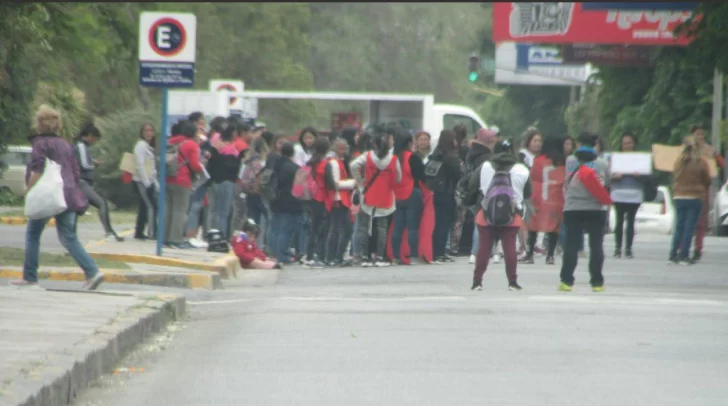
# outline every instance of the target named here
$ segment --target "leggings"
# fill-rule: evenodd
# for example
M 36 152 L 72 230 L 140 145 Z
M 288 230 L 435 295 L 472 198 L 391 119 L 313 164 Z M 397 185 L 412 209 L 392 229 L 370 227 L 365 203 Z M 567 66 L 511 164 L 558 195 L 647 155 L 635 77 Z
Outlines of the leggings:
M 555 232 L 546 233 L 548 241 L 547 253 L 547 257 L 553 257 L 557 241 L 558 243 L 559 234 Z M 529 231 L 528 235 L 527 248 L 527 255 L 531 257 L 533 256 L 534 248 L 537 240 L 538 232 L 534 231 Z
M 136 193 L 140 198 L 135 228 L 134 238 L 145 238 L 144 230 L 148 227 L 147 238 L 155 238 L 156 234 L 155 232 L 157 217 L 157 207 L 155 195 L 155 190 L 154 186 L 145 187 L 141 182 L 135 182 L 133 184 Z
M 310 261 L 314 260 L 316 254 L 316 260 L 321 262 L 325 261 L 326 240 L 328 229 L 328 213 L 323 203 L 312 199 L 309 203 L 311 218 L 311 231 L 307 242 L 306 255 L 306 259 Z
M 493 227 L 476 225 L 479 233 L 479 246 L 476 257 L 476 262 L 474 272 L 474 282 L 478 284 L 482 282 L 483 276 L 487 268 L 495 242 L 498 237 L 501 240 L 504 252 L 504 258 L 506 266 L 506 272 L 509 283 L 517 283 L 517 261 L 516 244 L 519 227 Z
M 117 235 L 111 225 L 109 213 L 108 202 L 97 193 L 89 182 L 83 179 L 78 183 L 81 189 L 87 198 L 90 205 L 98 209 L 99 217 L 106 234 L 115 236 Z
M 349 217 L 349 209 L 338 201 L 336 201 L 331 211 L 329 217 L 329 224 L 327 236 L 326 251 L 326 263 L 337 262 L 343 262 L 343 257 L 351 236 L 352 224 Z
M 640 203 L 632 204 L 634 203 L 615 203 L 616 218 L 615 233 L 615 244 L 617 250 L 621 250 L 622 246 L 625 216 L 627 221 L 626 232 L 626 239 L 625 250 L 630 251 L 633 243 L 635 227 L 634 229 L 636 214 L 640 206 Z

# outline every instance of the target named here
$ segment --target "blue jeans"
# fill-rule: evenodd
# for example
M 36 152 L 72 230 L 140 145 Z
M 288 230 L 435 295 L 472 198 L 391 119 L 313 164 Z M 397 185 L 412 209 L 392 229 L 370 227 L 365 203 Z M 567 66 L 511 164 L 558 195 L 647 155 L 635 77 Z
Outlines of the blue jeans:
M 257 244 L 262 251 L 265 247 L 267 234 L 265 230 L 268 228 L 267 223 L 269 222 L 270 218 L 269 210 L 261 195 L 248 195 L 246 199 L 248 213 L 247 217 L 255 222 L 258 226 L 260 231 L 257 240 Z
M 98 268 L 94 261 L 88 254 L 79 240 L 76 232 L 77 216 L 75 212 L 67 211 L 55 216 L 57 234 L 61 243 L 68 252 L 83 270 L 88 281 L 98 273 Z M 26 234 L 25 259 L 23 269 L 23 279 L 28 282 L 37 283 L 38 279 L 38 273 L 40 249 L 40 239 L 45 226 L 50 218 L 43 219 L 31 220 L 27 223 Z
M 290 247 L 293 235 L 300 232 L 302 223 L 301 219 L 302 215 L 282 213 L 273 213 L 271 220 L 271 244 L 268 244 L 272 250 L 279 263 L 287 264 L 291 262 Z
M 214 196 L 214 207 L 213 212 L 212 227 L 224 234 L 227 239 L 231 236 L 227 234 L 230 222 L 230 215 L 232 211 L 235 183 L 230 181 L 213 184 Z
M 311 223 L 311 219 L 306 208 L 303 213 L 299 218 L 300 227 L 296 234 L 296 255 L 297 257 L 305 255 L 307 246 L 308 238 L 308 234 L 310 229 Z
M 414 188 L 409 198 L 401 201 L 397 201 L 393 221 L 392 246 L 393 256 L 395 260 L 399 260 L 402 237 L 406 226 L 408 233 L 408 241 L 411 257 L 418 258 L 419 256 L 418 244 L 419 240 L 419 227 L 423 210 L 423 202 L 422 193 L 419 188 Z
M 210 183 L 208 183 L 199 187 L 198 189 L 194 190 L 190 198 L 185 234 L 196 232 L 200 225 L 200 214 L 203 208 L 204 197 Z M 228 228 L 226 227 L 220 230 L 223 232 Z
M 702 207 L 702 199 L 674 199 L 673 203 L 676 210 L 676 216 L 673 231 L 673 235 L 670 253 L 670 258 L 678 258 L 678 249 L 680 252 L 680 259 L 684 260 L 688 258 L 691 246 L 692 239 L 696 230 Z

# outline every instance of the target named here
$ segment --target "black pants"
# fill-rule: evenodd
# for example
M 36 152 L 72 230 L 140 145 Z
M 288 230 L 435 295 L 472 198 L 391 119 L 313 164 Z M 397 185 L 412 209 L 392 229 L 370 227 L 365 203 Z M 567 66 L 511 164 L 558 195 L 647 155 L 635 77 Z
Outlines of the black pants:
M 314 260 L 314 253 L 318 256 L 317 260 L 322 262 L 325 261 L 326 240 L 328 229 L 328 215 L 323 202 L 319 202 L 315 200 L 311 200 L 308 205 L 310 211 L 311 221 L 311 227 L 307 244 L 306 257 L 308 261 Z
M 385 261 L 388 226 L 392 216 L 382 217 L 372 217 L 361 209 L 357 216 L 357 223 L 358 221 L 356 242 L 357 246 L 354 250 L 354 255 L 366 262 L 372 259 L 372 254 L 376 254 L 376 261 Z M 376 216 L 376 209 L 374 213 Z
M 617 250 L 621 250 L 622 246 L 624 225 L 625 215 L 626 215 L 627 224 L 626 229 L 626 241 L 625 248 L 627 251 L 631 251 L 634 237 L 634 227 L 636 214 L 641 204 L 639 203 L 615 203 L 616 216 L 615 235 L 615 244 Z
M 433 199 L 435 214 L 435 225 L 433 235 L 433 257 L 437 259 L 445 256 L 448 237 L 450 231 L 455 221 L 456 215 L 456 203 L 454 198 L 454 194 L 439 193 L 435 193 Z
M 145 236 L 145 231 L 148 224 L 148 232 L 146 236 L 150 238 L 155 238 L 156 232 L 157 206 L 155 196 L 155 189 L 153 185 L 147 188 L 140 182 L 133 182 L 134 190 L 139 198 L 139 203 L 136 222 L 134 238 L 141 238 Z
M 547 257 L 553 257 L 558 239 L 558 233 L 554 232 L 546 232 L 547 248 Z M 532 257 L 537 239 L 539 233 L 535 231 L 529 231 L 528 235 L 527 248 L 527 255 Z
M 329 214 L 329 224 L 328 229 L 326 259 L 327 262 L 342 261 L 353 229 L 353 225 L 349 217 L 349 209 L 339 202 L 335 202 L 334 206 Z
M 100 220 L 107 236 L 110 235 L 117 236 L 111 225 L 108 204 L 109 203 L 94 190 L 91 183 L 85 180 L 81 179 L 79 185 L 88 200 L 90 205 L 97 208 Z
M 598 210 L 600 211 L 564 211 L 564 222 L 566 229 L 566 245 L 564 248 L 563 261 L 561 271 L 561 282 L 570 286 L 574 284 L 574 272 L 576 268 L 578 259 L 579 243 L 585 230 L 589 238 L 590 260 L 589 258 L 590 285 L 597 287 L 602 286 L 604 282 L 602 271 L 604 259 L 603 244 L 605 218 L 607 214 L 606 211 Z

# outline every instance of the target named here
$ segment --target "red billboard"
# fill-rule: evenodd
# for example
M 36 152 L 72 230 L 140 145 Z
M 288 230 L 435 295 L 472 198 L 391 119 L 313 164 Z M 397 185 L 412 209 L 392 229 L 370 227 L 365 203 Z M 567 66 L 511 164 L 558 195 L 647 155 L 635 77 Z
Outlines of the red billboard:
M 584 10 L 581 2 L 495 2 L 493 6 L 493 40 L 497 43 L 505 41 L 524 42 L 543 44 L 618 44 L 641 45 L 687 45 L 692 40 L 684 37 L 675 38 L 672 32 L 679 24 L 687 20 L 693 11 L 677 10 Z

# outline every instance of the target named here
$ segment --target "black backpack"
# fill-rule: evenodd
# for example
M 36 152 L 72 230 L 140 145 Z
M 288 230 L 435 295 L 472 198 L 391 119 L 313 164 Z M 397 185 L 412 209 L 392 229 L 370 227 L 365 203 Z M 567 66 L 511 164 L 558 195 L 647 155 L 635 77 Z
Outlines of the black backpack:
M 455 197 L 457 204 L 468 207 L 477 205 L 481 193 L 479 188 L 479 184 L 476 188 L 470 188 L 470 185 L 474 178 L 479 178 L 482 167 L 482 164 L 475 169 L 471 170 L 462 178 L 461 178 L 456 187 Z
M 435 160 L 431 158 L 427 163 L 424 171 L 426 180 L 426 184 L 429 189 L 434 192 L 445 192 L 447 189 L 447 181 L 442 170 L 442 167 L 444 163 L 443 161 Z
M 285 158 L 279 157 L 273 166 L 274 168 L 266 167 L 259 173 L 260 193 L 266 201 L 272 201 L 276 199 L 278 195 L 278 177 L 277 172 L 280 170 Z

